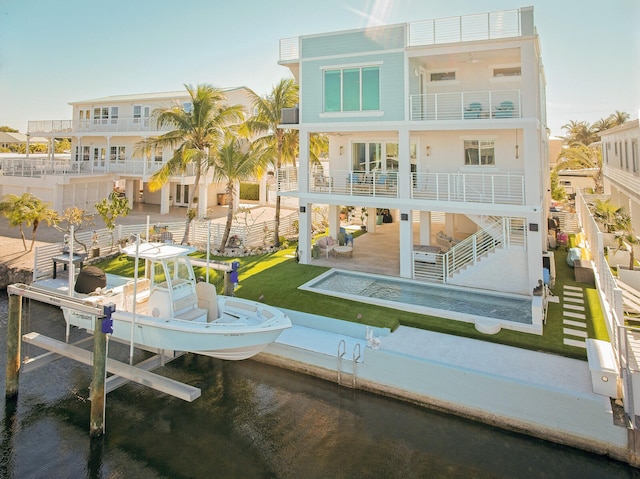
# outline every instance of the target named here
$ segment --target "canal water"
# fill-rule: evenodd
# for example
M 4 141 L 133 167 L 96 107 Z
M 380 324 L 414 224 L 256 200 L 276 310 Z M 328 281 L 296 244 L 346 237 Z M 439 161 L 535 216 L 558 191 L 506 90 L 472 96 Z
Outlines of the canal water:
M 343 388 L 329 382 L 250 361 L 228 362 L 188 354 L 166 366 L 161 373 L 202 389 L 202 396 L 190 404 L 138 385 L 127 385 L 107 395 L 106 436 L 97 440 L 89 440 L 89 368 L 64 358 L 33 372 L 21 374 L 18 402 L 7 402 L 1 393 L 2 421 L 0 428 L 0 478 L 284 478 L 602 478 L 640 478 L 640 470 L 610 459 L 498 429 L 379 396 Z M 60 339 L 64 334 L 64 322 L 58 308 L 33 302 L 25 304 L 23 332 L 35 330 Z M 0 364 L 3 378 L 6 360 L 7 297 L 3 294 L 0 298 Z M 128 349 L 111 342 L 110 351 L 127 358 Z M 33 357 L 40 352 L 36 348 L 25 345 L 22 352 Z

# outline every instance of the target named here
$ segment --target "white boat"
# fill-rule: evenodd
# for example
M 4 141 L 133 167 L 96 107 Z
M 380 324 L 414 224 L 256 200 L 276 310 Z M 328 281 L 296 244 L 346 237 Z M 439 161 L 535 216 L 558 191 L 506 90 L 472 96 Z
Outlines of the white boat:
M 130 256 L 137 257 L 146 261 L 144 277 L 121 281 L 119 285 L 112 284 L 89 294 L 74 293 L 93 303 L 114 303 L 117 309 L 112 315 L 114 337 L 143 346 L 171 351 L 186 351 L 228 360 L 242 360 L 257 354 L 277 338 L 284 329 L 291 327 L 291 322 L 287 315 L 278 309 L 258 302 L 227 296 L 218 296 L 214 286 L 208 283 L 196 281 L 191 261 L 187 255 L 196 250 L 190 246 L 159 243 L 141 243 L 136 249 L 136 245 L 125 247 L 124 252 Z M 62 307 L 67 324 L 91 331 L 95 328 L 95 317 L 79 311 Z M 113 280 L 119 278 L 108 275 Z

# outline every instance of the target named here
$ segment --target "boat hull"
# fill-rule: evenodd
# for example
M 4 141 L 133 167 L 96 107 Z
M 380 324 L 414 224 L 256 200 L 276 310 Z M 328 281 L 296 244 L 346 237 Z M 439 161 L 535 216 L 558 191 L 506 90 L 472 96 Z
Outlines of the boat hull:
M 270 319 L 261 322 L 258 318 L 238 315 L 235 311 L 231 317 L 224 311 L 221 316 L 222 320 L 228 317 L 229 322 L 215 322 L 187 321 L 174 318 L 158 318 L 146 315 L 138 315 L 125 311 L 117 311 L 112 314 L 113 326 L 113 337 L 129 343 L 133 337 L 134 344 L 150 348 L 191 352 L 227 360 L 241 360 L 249 358 L 260 352 L 270 343 L 276 340 L 280 333 L 291 326 L 290 320 L 282 311 L 260 304 L 261 316 L 268 310 Z M 65 319 L 70 325 L 91 331 L 95 328 L 95 316 L 63 308 Z M 234 302 L 243 301 L 234 297 Z M 257 303 L 246 301 L 252 305 Z

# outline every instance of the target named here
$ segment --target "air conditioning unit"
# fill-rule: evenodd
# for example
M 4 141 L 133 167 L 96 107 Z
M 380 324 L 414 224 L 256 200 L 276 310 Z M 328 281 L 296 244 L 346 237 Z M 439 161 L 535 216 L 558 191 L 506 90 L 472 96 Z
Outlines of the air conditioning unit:
M 299 124 L 299 107 L 294 108 L 286 108 L 282 109 L 281 116 L 281 124 Z

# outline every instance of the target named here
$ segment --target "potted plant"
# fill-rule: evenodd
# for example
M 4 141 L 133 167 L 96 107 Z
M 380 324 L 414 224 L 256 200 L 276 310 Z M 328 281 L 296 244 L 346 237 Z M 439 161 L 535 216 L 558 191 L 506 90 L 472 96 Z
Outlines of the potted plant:
M 384 210 L 380 208 L 377 208 L 376 211 L 376 225 L 381 225 L 383 224 L 384 216 Z
M 364 230 L 366 230 L 367 226 L 366 228 L 365 220 L 368 216 L 368 212 L 366 207 L 361 207 L 360 217 L 361 223 L 361 228 Z

